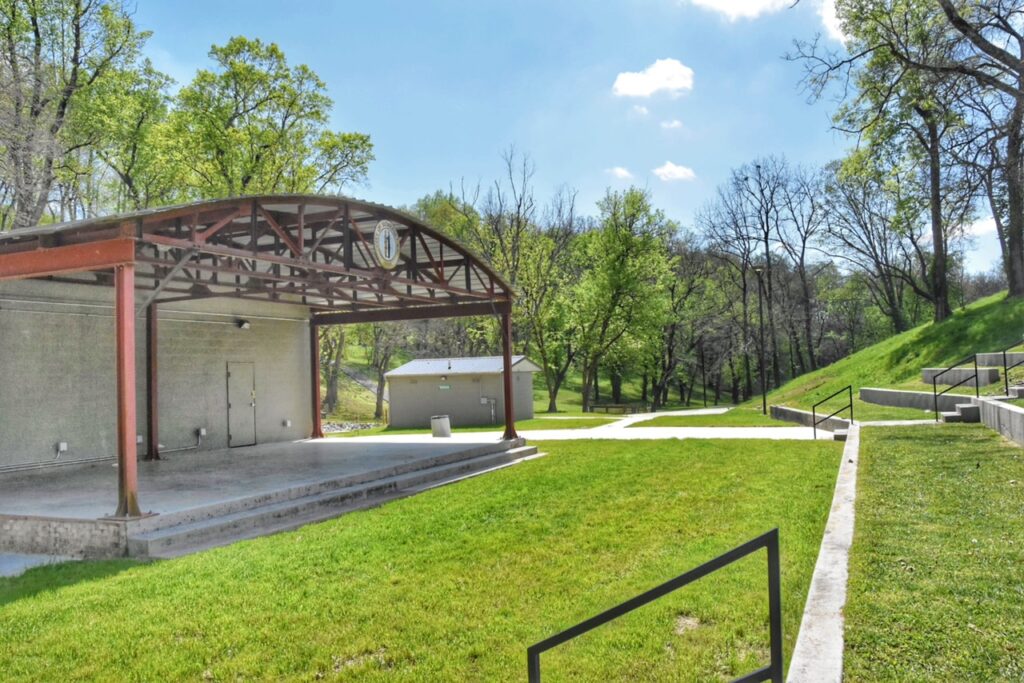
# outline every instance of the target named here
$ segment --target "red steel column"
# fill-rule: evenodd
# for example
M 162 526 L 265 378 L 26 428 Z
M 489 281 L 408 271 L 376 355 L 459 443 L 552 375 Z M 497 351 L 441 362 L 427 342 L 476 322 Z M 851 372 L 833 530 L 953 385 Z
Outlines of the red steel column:
M 313 425 L 311 438 L 324 438 L 321 415 L 320 370 L 320 360 L 319 327 L 311 321 L 310 326 L 311 382 L 312 415 Z
M 134 272 L 134 264 L 115 266 L 116 369 L 117 381 L 117 407 L 118 423 L 117 427 L 119 500 L 115 517 L 141 516 L 138 500 L 137 465 L 137 444 L 136 439 L 137 427 L 136 404 Z
M 510 312 L 504 312 L 501 318 L 503 353 L 503 376 L 505 429 L 503 438 L 507 440 L 518 438 L 515 426 L 512 366 L 512 329 Z
M 157 303 L 153 302 L 147 307 L 146 316 L 147 329 L 146 334 L 147 372 L 147 433 L 148 439 L 146 460 L 160 460 L 159 447 L 158 381 L 158 356 L 157 352 L 158 336 Z

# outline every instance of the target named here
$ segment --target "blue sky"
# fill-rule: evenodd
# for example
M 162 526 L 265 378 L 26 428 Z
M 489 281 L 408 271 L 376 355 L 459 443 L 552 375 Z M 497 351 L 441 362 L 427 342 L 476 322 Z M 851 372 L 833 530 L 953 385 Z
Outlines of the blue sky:
M 134 15 L 139 26 L 154 31 L 146 50 L 156 66 L 183 83 L 208 64 L 208 48 L 238 34 L 279 43 L 291 62 L 309 64 L 324 80 L 335 103 L 332 127 L 371 134 L 376 154 L 368 186 L 351 190 L 351 194 L 399 206 L 450 184 L 489 182 L 501 172 L 501 153 L 511 145 L 533 158 L 537 194 L 542 201 L 562 183 L 578 190 L 581 209 L 590 213 L 606 189 L 638 185 L 649 189 L 656 204 L 686 226 L 731 168 L 762 155 L 783 154 L 794 163 L 819 164 L 842 155 L 848 141 L 830 129 L 831 102 L 810 103 L 798 87 L 802 67 L 782 59 L 795 38 L 837 40 L 823 0 L 804 0 L 790 10 L 791 0 L 632 0 L 612 1 L 524 0 L 509 2 L 365 0 L 361 2 L 233 0 L 140 0 Z M 999 255 L 992 234 L 982 235 L 970 262 L 974 270 L 988 270 Z

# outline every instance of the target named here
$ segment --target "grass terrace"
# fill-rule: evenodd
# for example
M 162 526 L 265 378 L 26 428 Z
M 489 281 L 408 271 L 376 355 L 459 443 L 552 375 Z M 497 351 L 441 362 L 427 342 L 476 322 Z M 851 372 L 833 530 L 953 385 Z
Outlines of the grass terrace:
M 791 653 L 830 503 L 841 447 L 832 442 L 696 441 L 683 442 L 565 442 L 541 444 L 548 457 L 309 527 L 164 562 L 138 565 L 126 561 L 45 567 L 0 582 L 0 670 L 5 681 L 97 678 L 115 680 L 234 680 L 239 678 L 480 681 L 524 679 L 525 647 L 659 583 L 773 527 L 781 529 L 785 647 Z M 750 558 L 543 656 L 545 680 L 618 680 L 693 681 L 736 677 L 768 662 L 765 560 Z
M 1024 451 L 979 425 L 938 425 L 925 427 L 867 428 L 862 431 L 855 540 L 852 549 L 846 619 L 845 681 L 1024 681 Z

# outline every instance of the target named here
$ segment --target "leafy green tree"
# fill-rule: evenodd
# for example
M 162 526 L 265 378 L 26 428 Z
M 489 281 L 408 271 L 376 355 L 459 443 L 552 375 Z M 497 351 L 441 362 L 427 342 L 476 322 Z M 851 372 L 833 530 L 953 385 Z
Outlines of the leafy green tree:
M 111 208 L 118 211 L 133 210 L 170 203 L 180 194 L 183 180 L 180 168 L 173 162 L 175 143 L 169 124 L 171 78 L 155 69 L 147 59 L 139 63 L 112 70 L 103 76 L 86 94 L 70 127 L 83 146 L 87 145 L 113 174 Z
M 273 192 L 336 192 L 347 185 L 364 181 L 373 155 L 373 145 L 366 134 L 333 132 L 326 128 L 331 102 L 323 82 L 307 65 L 290 66 L 278 45 L 236 36 L 222 46 L 213 46 L 209 54 L 217 66 L 212 70 L 200 70 L 192 82 L 179 91 L 173 118 L 179 161 L 189 172 L 191 192 L 201 197 Z
M 634 188 L 622 192 L 609 191 L 599 203 L 600 217 L 596 228 L 580 235 L 574 244 L 573 257 L 581 276 L 573 291 L 570 315 L 573 339 L 583 377 L 582 395 L 583 409 L 589 411 L 599 362 L 627 333 L 638 336 L 657 333 L 666 318 L 666 303 L 663 284 L 669 273 L 670 262 L 666 244 L 675 227 L 660 210 L 653 209 L 647 192 Z
M 34 226 L 39 223 L 47 207 L 59 168 L 69 150 L 66 128 L 85 95 L 109 72 L 130 62 L 147 35 L 137 31 L 125 5 L 118 0 L 0 0 L 0 128 L 4 133 L 2 147 L 5 162 L 0 165 L 4 185 L 9 188 L 12 202 L 10 224 L 14 228 Z

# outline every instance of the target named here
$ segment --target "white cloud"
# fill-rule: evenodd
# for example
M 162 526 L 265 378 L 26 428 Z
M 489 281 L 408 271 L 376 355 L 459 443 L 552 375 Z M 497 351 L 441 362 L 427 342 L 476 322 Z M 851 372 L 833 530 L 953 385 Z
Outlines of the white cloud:
M 694 5 L 723 14 L 731 21 L 756 18 L 762 14 L 771 13 L 786 8 L 791 4 L 791 0 L 690 0 Z
M 613 92 L 616 96 L 635 97 L 649 97 L 659 92 L 666 92 L 674 97 L 679 96 L 684 91 L 692 90 L 694 73 L 692 69 L 675 59 L 668 58 L 657 60 L 642 71 L 638 72 L 623 72 L 618 74 L 613 85 Z
M 698 7 L 722 14 L 730 21 L 737 21 L 741 19 L 754 19 L 764 14 L 770 14 L 794 6 L 793 0 L 680 0 L 692 4 Z M 836 13 L 835 0 L 812 0 L 811 4 L 816 7 L 824 29 L 827 36 L 841 42 L 846 42 L 846 37 L 843 33 Z
M 667 160 L 663 165 L 651 171 L 661 180 L 666 182 L 677 181 L 690 181 L 695 179 L 696 175 L 694 171 L 688 167 L 677 165 Z
M 842 29 L 841 24 L 837 15 L 835 0 L 823 0 L 819 6 L 818 12 L 826 32 L 826 35 L 835 40 L 843 43 L 847 42 L 847 38 Z
M 677 119 L 662 121 L 660 124 L 661 128 L 666 129 L 679 129 L 683 127 L 683 125 L 681 121 Z
M 633 179 L 633 174 L 629 170 L 620 166 L 608 168 L 605 172 L 611 175 L 617 179 L 624 180 Z
M 965 228 L 965 233 L 971 236 L 981 236 L 989 234 L 995 234 L 997 231 L 995 220 L 992 216 L 987 218 L 980 219 Z
M 635 105 L 631 108 L 633 113 L 639 116 L 646 116 L 650 113 L 647 107 L 639 105 Z

